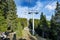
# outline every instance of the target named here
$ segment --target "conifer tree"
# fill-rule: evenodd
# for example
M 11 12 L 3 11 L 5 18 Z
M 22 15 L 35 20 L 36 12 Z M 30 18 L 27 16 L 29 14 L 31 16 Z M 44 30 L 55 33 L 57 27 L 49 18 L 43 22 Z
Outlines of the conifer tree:
M 57 3 L 55 11 L 55 16 L 52 16 L 51 23 L 51 37 L 54 37 L 51 39 L 55 40 L 58 40 L 59 35 L 58 35 L 60 31 L 60 5 L 57 1 Z
M 44 13 L 42 11 L 40 18 L 40 29 L 42 29 L 42 37 L 44 37 L 44 32 L 47 31 L 48 27 L 48 22 L 47 24 L 46 16 L 42 14 Z
M 50 30 L 51 34 L 50 32 L 50 37 L 51 39 L 55 39 L 55 33 L 57 33 L 56 30 L 56 25 L 53 14 L 50 22 L 51 29 Z
M 60 23 L 59 19 L 60 21 L 60 5 L 57 1 L 57 3 L 55 11 L 55 17 L 54 18 L 57 25 L 57 27 Z
M 14 0 L 7 0 L 8 6 L 7 16 L 8 26 L 11 27 L 11 30 L 15 30 L 17 26 L 16 25 L 16 19 L 17 17 L 16 12 L 17 14 L 16 10 L 16 6 Z
M 60 35 L 60 5 L 58 1 L 56 7 L 55 11 L 55 15 L 56 27 L 56 36 L 57 34 L 56 39 L 59 40 L 60 40 L 59 36 L 60 37 L 59 33 Z
M 4 12 L 5 4 L 4 0 L 1 0 L 0 3 L 0 31 L 3 31 L 1 32 L 6 31 L 7 27 L 7 23 L 5 18 L 4 17 Z
M 16 29 L 17 25 L 16 25 L 17 23 L 16 23 L 16 18 L 17 18 L 17 16 L 16 13 L 18 13 L 16 12 L 16 6 L 14 0 L 2 0 L 0 1 L 1 4 L 0 4 L 0 11 L 2 11 L 0 13 L 4 18 L 7 21 L 7 24 L 6 24 L 8 28 L 8 29 L 11 28 L 11 30 L 15 30 Z M 2 13 L 1 13 L 2 12 Z M 14 27 L 14 28 L 13 27 Z

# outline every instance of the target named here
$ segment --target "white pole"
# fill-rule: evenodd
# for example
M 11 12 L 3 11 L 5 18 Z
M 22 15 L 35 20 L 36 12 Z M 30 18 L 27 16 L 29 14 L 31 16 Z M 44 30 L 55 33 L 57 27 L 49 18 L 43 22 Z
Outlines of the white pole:
M 26 11 L 26 15 L 27 23 L 27 28 L 28 26 L 28 15 Z
M 34 13 L 32 13 L 33 15 L 33 29 L 32 32 L 34 36 Z

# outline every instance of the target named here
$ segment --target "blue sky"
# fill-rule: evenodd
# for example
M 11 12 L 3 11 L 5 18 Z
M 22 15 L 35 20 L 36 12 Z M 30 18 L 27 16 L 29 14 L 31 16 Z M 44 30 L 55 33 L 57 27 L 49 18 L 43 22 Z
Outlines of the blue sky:
M 56 4 L 57 0 L 14 0 L 17 8 L 17 13 L 18 17 L 27 18 L 29 19 L 32 18 L 32 14 L 29 14 L 27 13 L 33 10 L 35 10 L 32 12 L 39 12 L 39 14 L 35 15 L 37 14 L 34 14 L 34 18 L 37 19 L 41 18 L 40 17 L 41 12 L 45 13 L 43 14 L 46 15 L 47 20 L 50 20 L 52 15 L 54 14 L 54 9 L 56 8 Z M 58 1 L 60 2 L 59 0 Z

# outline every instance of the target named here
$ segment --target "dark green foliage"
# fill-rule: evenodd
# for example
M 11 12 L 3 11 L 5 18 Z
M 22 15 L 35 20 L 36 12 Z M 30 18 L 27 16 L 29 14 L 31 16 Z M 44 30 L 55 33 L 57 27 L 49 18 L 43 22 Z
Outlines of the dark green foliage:
M 16 19 L 17 23 L 17 27 L 16 29 L 17 35 L 17 37 L 22 37 L 22 32 L 25 27 L 27 27 L 27 19 L 25 18 L 18 18 Z
M 39 23 L 39 19 L 34 19 L 34 28 L 36 29 L 37 28 Z M 29 22 L 29 28 L 32 29 L 32 28 L 33 23 L 32 25 L 32 19 L 30 19 Z
M 42 12 L 41 14 L 40 23 L 40 28 L 44 30 L 44 29 L 48 27 L 48 25 L 45 15 L 44 16 Z
M 34 22 L 35 26 L 34 24 L 36 30 L 36 28 L 37 28 L 39 23 L 39 19 L 35 19 Z
M 56 25 L 53 14 L 51 20 L 50 24 L 52 26 L 50 27 L 55 27 L 55 23 Z
M 27 19 L 23 18 L 18 18 L 16 14 L 17 13 L 16 10 L 16 6 L 14 0 L 1 0 L 0 3 L 0 31 L 2 32 L 11 31 L 13 31 L 11 32 L 16 31 L 18 36 L 21 36 L 22 34 L 22 30 L 25 28 L 23 27 L 27 27 Z
M 8 10 L 6 15 L 8 16 L 6 16 L 7 18 L 8 27 L 11 27 L 11 30 L 15 31 L 13 30 L 15 30 L 17 26 L 16 25 L 16 17 L 17 19 L 16 10 L 16 6 L 13 0 L 9 0 L 7 1 L 8 5 Z M 13 29 L 13 27 L 14 27 L 14 28 Z
M 57 3 L 55 11 L 55 16 L 52 16 L 51 23 L 51 33 L 50 38 L 53 40 L 60 40 L 59 36 L 60 38 L 60 20 L 59 22 L 60 18 L 60 5 L 57 1 Z
M 3 1 L 0 1 L 0 31 L 2 31 L 2 32 L 7 30 L 7 24 L 6 20 L 3 15 L 4 15 L 4 14 L 5 2 L 3 4 Z
M 18 18 L 16 14 L 17 13 L 16 10 L 16 6 L 14 2 L 14 0 L 1 0 L 0 3 L 0 31 L 3 32 L 8 31 L 6 30 L 16 31 L 17 32 L 17 36 L 20 37 L 21 36 L 22 38 L 22 31 L 26 26 L 27 28 L 27 19 L 25 18 Z M 40 36 L 44 38 L 50 39 L 49 38 L 53 40 L 60 40 L 59 36 L 60 38 L 60 20 L 59 22 L 60 18 L 60 5 L 57 1 L 57 3 L 55 11 L 55 15 L 53 16 L 52 14 L 52 17 L 50 21 L 48 21 L 47 22 L 46 17 L 47 16 L 43 15 L 43 11 L 40 16 L 40 20 L 38 19 L 34 19 L 34 28 L 36 33 Z M 30 19 L 29 22 L 29 27 L 32 31 L 33 26 L 32 28 L 33 23 L 32 25 L 32 19 Z
M 35 30 L 36 33 L 40 36 L 44 38 L 50 39 L 49 38 L 49 36 L 50 32 L 49 34 L 50 30 L 49 32 L 50 28 L 50 22 L 46 20 L 46 16 L 42 14 L 44 13 L 42 12 L 40 16 L 40 20 L 36 29 Z
M 46 20 L 46 16 L 42 14 L 44 13 L 41 13 L 41 15 L 40 20 L 38 19 L 34 19 L 34 24 L 35 32 L 39 35 L 43 37 L 44 36 L 46 38 L 48 38 L 49 34 L 49 28 L 48 23 L 51 23 Z M 32 24 L 33 26 L 32 21 L 32 19 L 30 19 L 29 22 L 29 27 L 31 31 L 32 29 Z
M 5 28 L 4 27 L 5 24 L 6 26 L 5 30 L 6 29 L 8 28 L 6 27 L 11 27 L 11 30 L 15 30 L 16 26 L 17 28 L 16 23 L 16 17 L 17 19 L 16 10 L 16 6 L 13 0 L 1 0 L 0 3 L 0 22 L 3 27 L 0 28 Z M 2 25 L 2 23 L 3 23 L 3 24 Z M 13 27 L 15 28 L 12 28 Z M 3 30 L 4 29 L 2 29 L 2 30 Z
M 22 37 L 22 33 L 23 27 L 21 24 L 21 19 L 19 18 L 17 18 L 17 26 L 16 30 L 17 34 L 17 37 Z
M 25 18 L 20 18 L 20 21 L 23 28 L 26 27 L 27 27 L 27 19 Z
M 39 22 L 39 19 L 34 19 L 34 28 L 36 32 Z M 29 22 L 29 27 L 31 34 L 32 32 L 32 31 L 33 25 L 32 27 L 33 23 L 32 25 L 32 19 L 30 19 Z
M 54 19 L 54 18 L 53 14 L 51 19 L 50 26 L 51 26 L 50 33 L 50 38 L 52 39 L 56 39 L 54 37 L 55 37 L 55 33 L 57 33 L 56 30 L 56 25 Z M 52 38 L 52 37 L 53 37 L 53 38 Z
M 42 32 L 42 37 L 48 37 L 48 30 L 49 32 L 48 28 L 49 30 L 48 24 L 46 18 L 45 14 L 44 16 L 42 11 L 40 18 L 40 28 Z
M 31 18 L 29 21 L 29 28 L 32 29 L 32 24 L 33 26 Z

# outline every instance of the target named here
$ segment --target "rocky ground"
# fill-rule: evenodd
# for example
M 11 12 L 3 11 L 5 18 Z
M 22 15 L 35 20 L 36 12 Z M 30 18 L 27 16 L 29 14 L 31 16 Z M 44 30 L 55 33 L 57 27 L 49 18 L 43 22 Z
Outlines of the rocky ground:
M 15 34 L 17 33 L 15 32 L 9 33 L 9 36 L 5 35 L 5 33 L 3 32 L 1 33 L 0 31 L 0 39 L 2 36 L 3 40 L 5 39 L 3 38 L 7 38 L 7 40 L 45 40 L 47 40 L 43 38 L 38 36 L 39 35 L 32 36 L 34 35 L 31 35 L 30 31 L 29 33 L 29 28 L 27 27 L 26 26 L 22 32 L 22 39 L 21 38 L 19 39 L 20 38 L 17 39 Z
M 28 27 L 25 27 L 23 31 L 23 38 L 25 38 L 27 40 L 36 40 L 38 39 L 34 36 L 30 34 L 29 29 Z
M 30 34 L 32 33 L 29 32 L 29 28 L 27 27 L 25 27 L 23 31 L 23 38 L 25 38 L 27 40 L 46 40 L 46 39 L 41 37 L 37 35 L 34 36 Z

